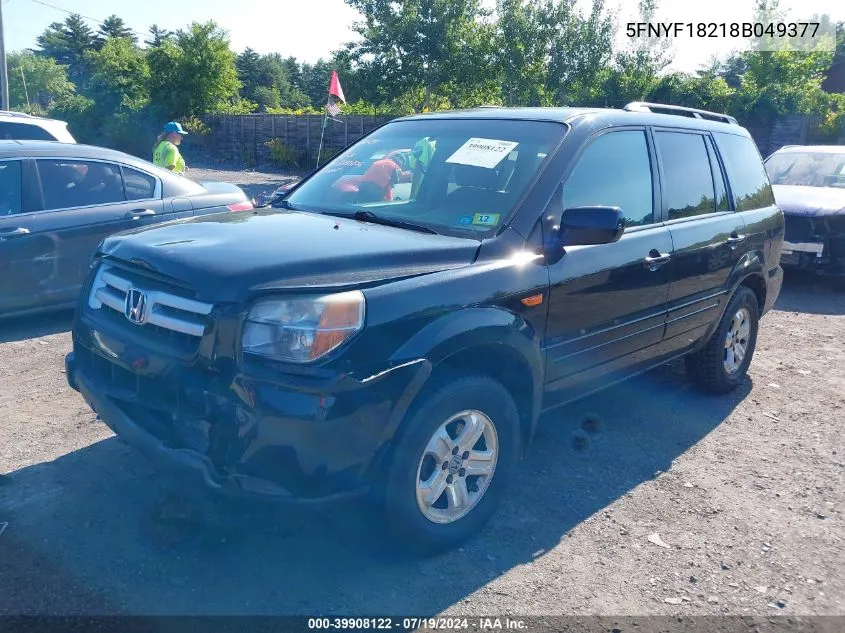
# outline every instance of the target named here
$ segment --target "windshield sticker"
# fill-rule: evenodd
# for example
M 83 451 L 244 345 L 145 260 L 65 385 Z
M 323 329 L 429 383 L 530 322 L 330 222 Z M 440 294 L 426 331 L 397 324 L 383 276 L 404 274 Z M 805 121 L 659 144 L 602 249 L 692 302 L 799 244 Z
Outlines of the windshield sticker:
M 447 159 L 445 163 L 452 163 L 493 169 L 518 146 L 518 142 L 478 138 L 471 138 L 459 148 Z
M 472 225 L 491 226 L 497 226 L 499 222 L 500 218 L 500 214 L 491 214 L 475 213 L 472 219 Z
M 473 222 L 473 216 L 468 215 L 464 215 L 459 217 L 457 223 L 459 225 L 471 225 Z

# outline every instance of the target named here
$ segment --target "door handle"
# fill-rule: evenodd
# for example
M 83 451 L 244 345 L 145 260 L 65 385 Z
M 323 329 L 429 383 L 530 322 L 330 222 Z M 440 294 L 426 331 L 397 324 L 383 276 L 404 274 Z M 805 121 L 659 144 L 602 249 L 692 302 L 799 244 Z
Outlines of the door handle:
M 5 240 L 23 236 L 28 234 L 31 232 L 27 229 L 22 227 L 18 227 L 14 229 L 0 231 L 0 242 Z
M 134 220 L 137 220 L 143 217 L 148 217 L 157 215 L 155 211 L 150 209 L 137 209 L 127 213 L 126 218 Z
M 733 231 L 726 241 L 727 245 L 732 249 L 735 249 L 738 245 L 742 243 L 747 239 L 747 235 L 739 235 Z
M 655 249 L 652 249 L 647 257 L 643 258 L 643 266 L 652 272 L 657 270 L 671 260 L 671 255 L 667 253 L 661 253 Z

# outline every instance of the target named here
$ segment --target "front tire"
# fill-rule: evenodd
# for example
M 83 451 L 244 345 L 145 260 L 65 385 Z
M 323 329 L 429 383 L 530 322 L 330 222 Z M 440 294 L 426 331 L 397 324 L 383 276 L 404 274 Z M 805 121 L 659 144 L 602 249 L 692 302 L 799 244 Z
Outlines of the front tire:
M 517 462 L 519 442 L 519 416 L 512 397 L 500 383 L 486 376 L 467 375 L 441 385 L 422 398 L 411 416 L 397 445 L 386 476 L 384 509 L 391 532 L 399 541 L 415 550 L 431 553 L 454 547 L 480 530 L 495 511 Z
M 745 378 L 755 350 L 759 323 L 759 305 L 755 294 L 749 287 L 741 286 L 731 299 L 716 329 L 705 346 L 699 351 L 685 358 L 687 371 L 693 383 L 702 390 L 717 394 L 727 393 L 737 388 Z

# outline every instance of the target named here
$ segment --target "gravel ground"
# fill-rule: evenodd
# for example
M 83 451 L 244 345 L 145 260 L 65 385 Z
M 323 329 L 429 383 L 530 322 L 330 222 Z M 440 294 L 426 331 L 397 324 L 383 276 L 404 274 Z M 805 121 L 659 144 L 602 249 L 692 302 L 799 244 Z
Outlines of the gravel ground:
M 290 509 L 207 499 L 176 475 L 150 463 L 117 440 L 66 385 L 61 359 L 70 348 L 69 314 L 0 323 L 0 614 L 434 614 L 626 614 L 845 615 L 845 445 L 842 430 L 845 395 L 845 295 L 812 280 L 788 278 L 776 309 L 765 318 L 749 380 L 733 395 L 712 398 L 695 392 L 686 383 L 681 366 L 675 363 L 545 417 L 529 459 L 523 462 L 503 506 L 484 532 L 459 550 L 424 560 L 404 558 L 387 546 L 379 523 L 363 508 L 351 503 L 322 509 Z M 215 171 L 208 175 L 253 186 L 275 186 L 281 175 Z
M 291 173 L 264 167 L 257 169 L 244 169 L 233 166 L 223 167 L 200 164 L 196 166 L 192 165 L 187 173 L 190 178 L 196 181 L 219 181 L 228 182 L 240 186 L 250 198 L 254 198 L 262 193 L 268 193 L 288 181 L 297 177 Z

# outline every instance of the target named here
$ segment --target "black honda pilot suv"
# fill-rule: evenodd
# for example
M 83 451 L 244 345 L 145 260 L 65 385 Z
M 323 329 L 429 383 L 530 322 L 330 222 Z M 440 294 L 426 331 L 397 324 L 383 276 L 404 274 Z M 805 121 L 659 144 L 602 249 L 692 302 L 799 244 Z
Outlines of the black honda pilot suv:
M 180 220 L 105 238 L 94 258 L 73 326 L 73 351 L 66 359 L 68 381 L 117 435 L 144 452 L 182 465 L 219 491 L 308 502 L 369 492 L 399 539 L 429 550 L 453 546 L 481 528 L 502 498 L 508 481 L 531 443 L 539 414 L 683 355 L 693 382 L 708 392 L 726 393 L 743 381 L 755 349 L 760 317 L 771 308 L 780 291 L 784 218 L 775 204 L 759 152 L 746 130 L 728 115 L 636 102 L 623 109 L 482 109 L 413 116 L 392 121 L 356 142 L 266 208 Z

